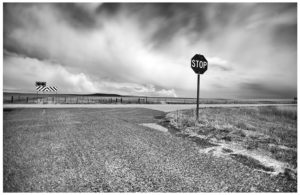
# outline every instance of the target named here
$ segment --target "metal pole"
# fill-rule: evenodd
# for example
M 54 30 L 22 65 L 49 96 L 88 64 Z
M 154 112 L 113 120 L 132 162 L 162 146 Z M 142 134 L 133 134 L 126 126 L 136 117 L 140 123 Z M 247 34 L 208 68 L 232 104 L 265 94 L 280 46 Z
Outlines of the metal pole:
M 197 102 L 196 117 L 197 122 L 199 118 L 199 92 L 200 78 L 200 74 L 198 74 L 197 77 Z

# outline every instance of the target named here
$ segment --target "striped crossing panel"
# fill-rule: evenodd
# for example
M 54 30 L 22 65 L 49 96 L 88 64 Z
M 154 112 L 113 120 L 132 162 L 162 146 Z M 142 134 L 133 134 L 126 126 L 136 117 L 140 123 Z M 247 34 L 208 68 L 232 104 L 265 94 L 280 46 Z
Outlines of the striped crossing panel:
M 46 86 L 39 85 L 41 86 L 36 86 L 36 90 L 39 91 L 40 91 Z
M 53 86 L 36 86 L 36 90 L 42 92 L 56 92 L 57 91 L 57 87 Z

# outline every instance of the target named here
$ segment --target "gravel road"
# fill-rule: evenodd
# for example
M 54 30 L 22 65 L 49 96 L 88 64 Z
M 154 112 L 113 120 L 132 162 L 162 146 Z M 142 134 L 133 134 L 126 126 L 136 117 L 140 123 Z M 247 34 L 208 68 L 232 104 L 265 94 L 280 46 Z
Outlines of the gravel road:
M 5 192 L 89 192 L 93 191 L 108 192 L 138 191 L 159 192 L 237 192 L 260 191 L 266 192 L 285 191 L 295 191 L 295 184 L 279 176 L 273 177 L 268 174 L 245 166 L 230 158 L 220 158 L 207 154 L 199 153 L 199 149 L 206 147 L 205 144 L 199 144 L 166 132 L 158 131 L 138 124 L 145 123 L 155 123 L 165 114 L 164 112 L 141 108 L 104 108 L 98 109 L 76 108 L 69 109 L 43 108 L 38 109 L 29 108 L 9 109 L 4 107 L 3 132 L 3 141 L 4 145 L 3 156 L 3 179 Z

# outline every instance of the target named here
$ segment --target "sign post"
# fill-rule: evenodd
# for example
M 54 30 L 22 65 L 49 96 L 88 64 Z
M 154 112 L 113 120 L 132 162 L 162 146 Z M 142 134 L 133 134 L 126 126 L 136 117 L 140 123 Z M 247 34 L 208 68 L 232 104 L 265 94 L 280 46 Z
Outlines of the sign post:
M 197 74 L 197 107 L 196 112 L 197 110 L 196 115 L 196 119 L 198 122 L 199 115 L 199 111 L 198 113 L 199 109 L 199 98 L 200 94 L 199 96 L 200 81 L 200 74 Z
M 37 94 L 37 104 L 39 100 L 38 96 L 38 93 L 39 89 L 40 89 L 46 86 L 46 82 L 36 81 L 35 83 Z
M 198 122 L 199 116 L 199 102 L 200 84 L 200 74 L 204 74 L 208 67 L 208 62 L 204 56 L 200 54 L 197 54 L 193 56 L 191 60 L 191 67 L 193 70 L 197 75 L 197 100 L 196 115 L 196 119 Z

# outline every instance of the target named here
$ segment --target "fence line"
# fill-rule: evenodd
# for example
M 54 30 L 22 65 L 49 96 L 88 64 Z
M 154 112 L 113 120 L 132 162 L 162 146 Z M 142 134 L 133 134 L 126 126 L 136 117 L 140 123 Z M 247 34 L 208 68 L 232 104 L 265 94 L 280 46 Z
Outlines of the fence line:
M 71 104 L 196 104 L 196 98 L 178 98 L 156 97 L 132 97 L 128 96 L 112 97 L 87 96 L 74 96 L 46 95 L 38 95 L 40 96 L 32 95 L 10 95 L 4 94 L 3 99 L 3 103 L 10 104 Z M 287 100 L 258 100 L 260 101 L 250 100 L 248 101 L 242 100 L 218 99 L 200 99 L 200 104 L 240 104 L 263 103 L 293 103 L 297 103 L 297 100 L 293 99 Z

